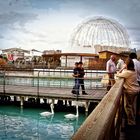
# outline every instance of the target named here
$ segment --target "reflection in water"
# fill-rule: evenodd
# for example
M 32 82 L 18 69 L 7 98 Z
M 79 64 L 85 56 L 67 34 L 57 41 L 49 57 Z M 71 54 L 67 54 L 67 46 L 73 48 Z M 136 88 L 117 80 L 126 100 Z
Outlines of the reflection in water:
M 21 109 L 17 107 L 12 107 L 0 106 L 0 137 L 1 139 L 12 140 L 69 140 L 76 130 L 80 127 L 81 123 L 85 120 L 85 116 L 82 114 L 80 114 L 80 117 L 75 120 L 67 120 L 64 118 L 64 114 L 66 114 L 62 112 L 58 112 L 51 116 L 46 118 L 47 117 L 43 117 L 38 114 L 44 110 L 42 109 Z

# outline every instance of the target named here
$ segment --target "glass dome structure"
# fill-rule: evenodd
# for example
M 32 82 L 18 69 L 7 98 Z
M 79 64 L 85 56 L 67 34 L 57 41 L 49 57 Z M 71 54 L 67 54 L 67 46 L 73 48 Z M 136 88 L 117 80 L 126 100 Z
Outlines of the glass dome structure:
M 127 32 L 123 26 L 116 21 L 111 19 L 107 19 L 103 17 L 97 17 L 90 19 L 77 26 L 77 27 L 72 35 L 71 42 L 71 46 L 74 47 L 78 46 L 83 47 L 93 47 L 98 45 L 102 46 L 115 47 L 122 47 L 129 48 L 130 44 L 129 37 Z

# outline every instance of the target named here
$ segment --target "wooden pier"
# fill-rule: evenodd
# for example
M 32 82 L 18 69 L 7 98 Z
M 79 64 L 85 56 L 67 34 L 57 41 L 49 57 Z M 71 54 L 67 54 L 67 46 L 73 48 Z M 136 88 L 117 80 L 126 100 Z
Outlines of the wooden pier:
M 104 96 L 106 92 L 106 89 L 102 88 L 103 89 L 93 89 L 87 90 L 85 91 L 89 94 L 87 95 L 81 95 L 83 94 L 78 95 L 78 96 L 71 93 L 71 90 L 73 89 L 67 88 L 56 88 L 38 87 L 40 88 L 36 87 L 21 85 L 23 86 L 7 85 L 0 85 L 0 95 L 3 96 L 13 96 L 18 97 L 20 98 L 21 106 L 25 105 L 24 104 L 24 99 L 27 98 L 35 98 L 42 99 L 40 98 L 47 99 L 58 100 L 75 101 L 85 102 L 86 104 L 85 110 L 88 111 L 88 107 L 91 101 L 92 102 L 97 102 L 97 103 L 101 101 L 101 100 Z

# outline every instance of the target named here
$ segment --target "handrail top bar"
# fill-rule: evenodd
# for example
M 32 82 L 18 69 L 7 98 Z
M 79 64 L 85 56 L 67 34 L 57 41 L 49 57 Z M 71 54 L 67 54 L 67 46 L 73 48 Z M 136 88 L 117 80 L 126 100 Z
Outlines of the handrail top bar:
M 48 76 L 44 75 L 46 76 L 39 76 L 40 78 L 44 78 L 55 79 L 74 79 L 74 77 L 70 76 L 65 77 L 55 76 Z M 25 78 L 37 78 L 39 77 L 37 76 L 30 76 L 26 75 L 28 76 L 22 75 L 23 76 L 19 75 L 5 75 L 8 77 L 18 77 L 22 78 L 20 77 Z M 85 80 L 101 80 L 102 77 L 91 77 L 93 78 L 88 77 L 84 77 Z M 77 78 L 80 79 L 84 79 L 82 78 Z M 4 73 L 3 72 L 3 74 L 4 74 Z
M 73 73 L 73 72 L 72 68 L 71 70 L 59 69 L 36 69 L 30 70 L 26 69 L 25 71 L 25 69 L 21 70 L 22 69 L 10 70 L 6 70 L 2 69 L 4 70 L 0 70 L 2 72 L 3 71 L 7 72 L 8 71 L 17 71 L 21 72 L 19 71 L 26 72 L 57 72 L 61 73 L 65 72 L 69 73 Z M 85 68 L 85 73 L 101 73 L 102 75 L 102 73 L 106 74 L 107 72 L 106 71 L 96 70 L 86 70 Z

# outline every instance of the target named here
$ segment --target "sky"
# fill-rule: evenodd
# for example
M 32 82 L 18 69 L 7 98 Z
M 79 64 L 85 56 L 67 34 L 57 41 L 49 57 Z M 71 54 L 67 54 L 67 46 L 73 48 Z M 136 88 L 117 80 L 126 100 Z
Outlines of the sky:
M 71 37 L 74 30 L 78 25 L 87 19 L 99 16 L 101 16 L 115 20 L 124 26 L 126 29 L 130 38 L 131 44 L 131 48 L 140 49 L 140 6 L 140 0 L 0 0 L 0 49 L 4 49 L 16 47 L 24 49 L 36 49 L 41 51 L 46 50 L 62 50 L 62 52 L 71 52 Z

